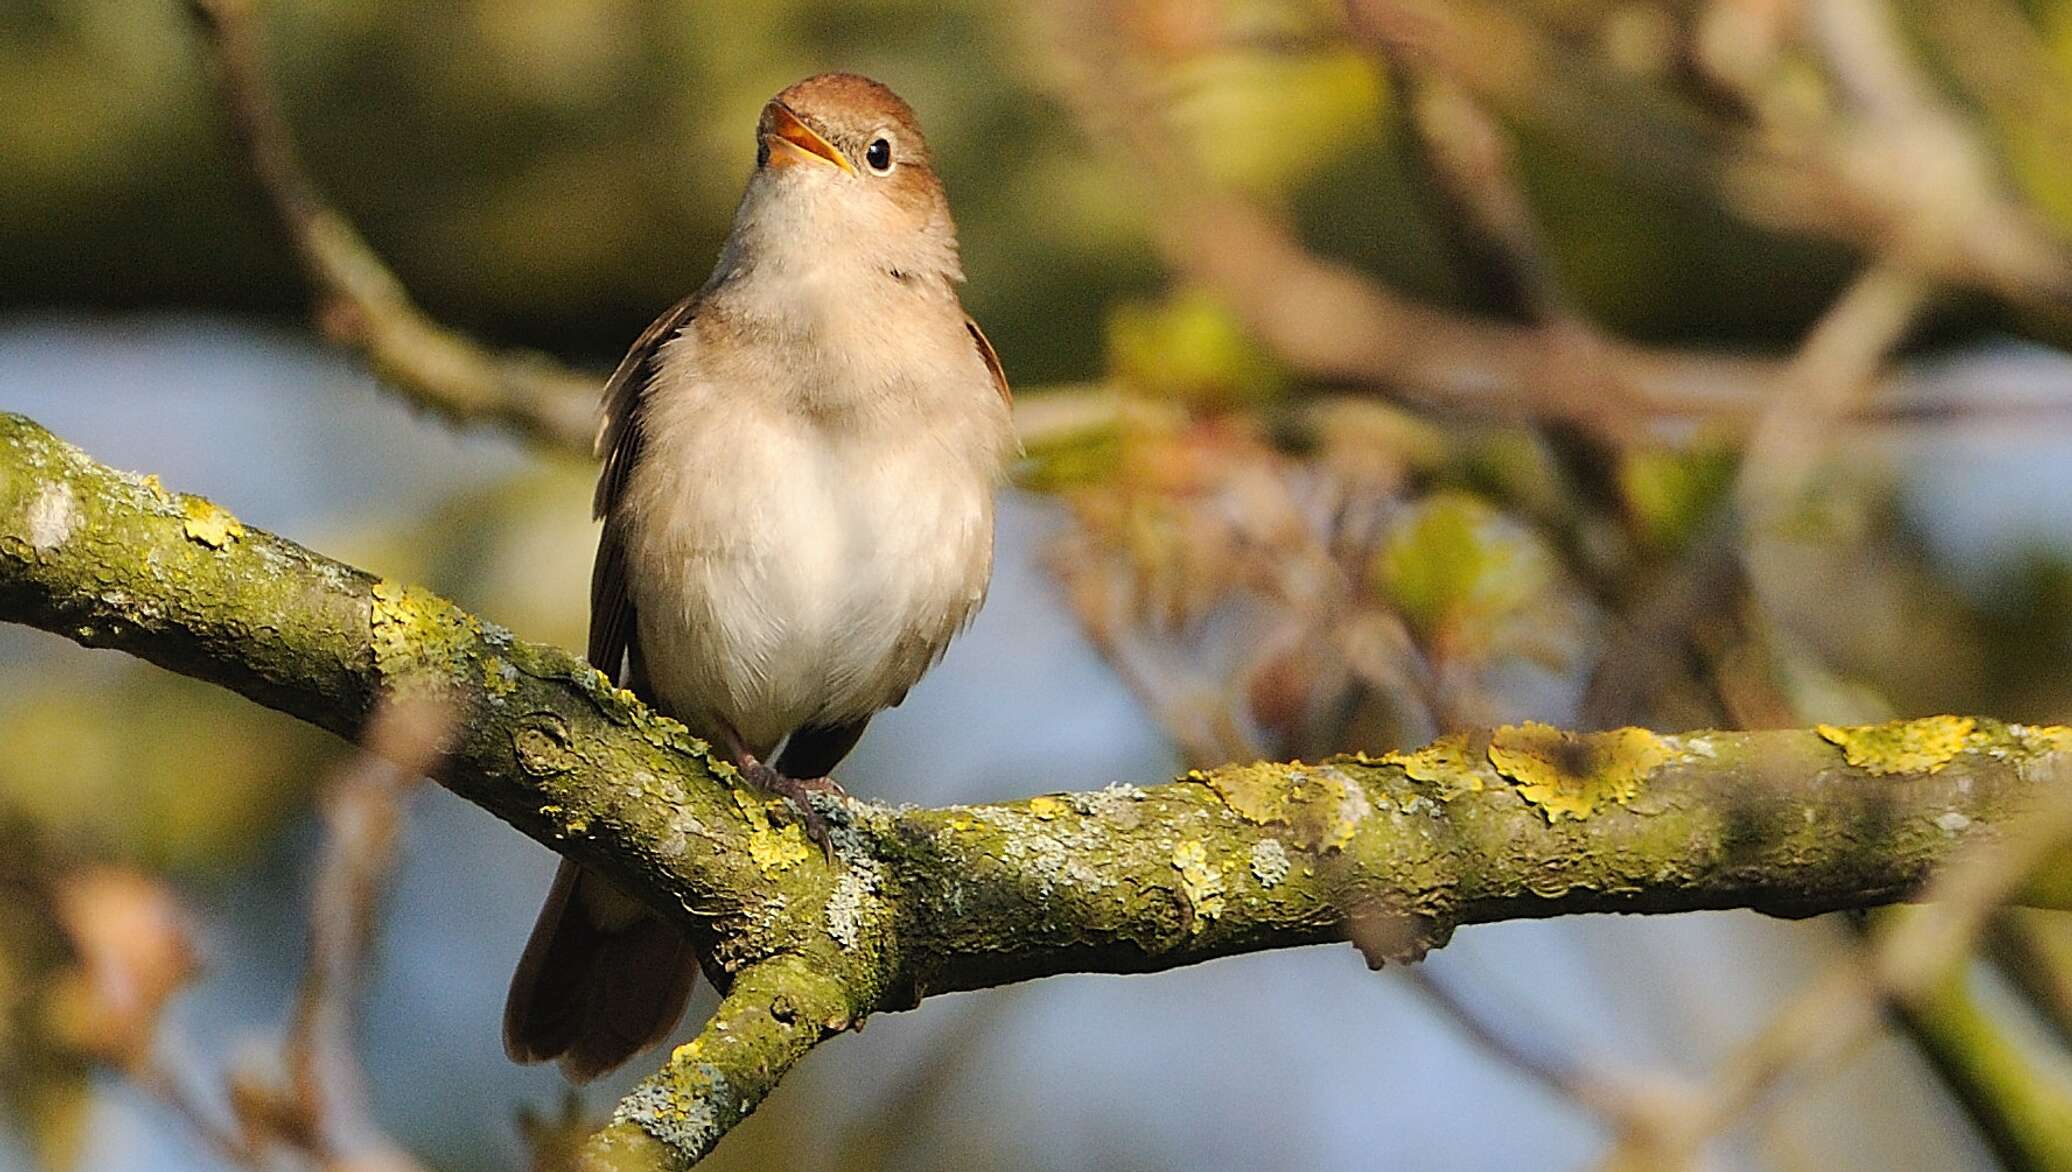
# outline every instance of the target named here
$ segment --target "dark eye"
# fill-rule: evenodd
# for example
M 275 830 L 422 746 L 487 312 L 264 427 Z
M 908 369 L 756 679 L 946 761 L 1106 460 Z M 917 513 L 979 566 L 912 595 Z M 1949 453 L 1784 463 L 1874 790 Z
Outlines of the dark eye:
M 892 145 L 886 137 L 877 137 L 870 142 L 865 153 L 865 161 L 872 171 L 881 174 L 888 173 L 892 165 Z

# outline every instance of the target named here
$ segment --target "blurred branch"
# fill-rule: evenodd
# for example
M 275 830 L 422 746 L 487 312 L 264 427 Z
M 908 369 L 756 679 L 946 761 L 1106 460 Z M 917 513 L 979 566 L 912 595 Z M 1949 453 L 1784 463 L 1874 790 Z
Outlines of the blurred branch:
M 401 802 L 419 775 L 433 767 L 446 731 L 445 711 L 420 698 L 384 705 L 370 722 L 365 745 L 341 771 L 326 797 L 327 843 L 312 894 L 309 961 L 281 1053 L 280 1073 L 254 1068 L 236 1070 L 229 1079 L 227 1119 L 160 1052 L 177 1048 L 174 1032 L 161 1013 L 165 1003 L 195 970 L 185 921 L 170 892 L 151 880 L 109 867 L 65 876 L 55 891 L 61 921 L 81 959 L 81 977 L 69 987 L 66 1015 L 74 1045 L 109 1065 L 181 1118 L 191 1133 L 232 1166 L 272 1169 L 283 1152 L 305 1157 L 315 1166 L 367 1172 L 411 1172 L 419 1166 L 374 1123 L 354 1046 L 353 1004 L 377 919 L 378 896 L 393 865 Z
M 1878 385 L 1880 372 L 1928 302 L 1931 287 L 1910 272 L 1893 265 L 1877 264 L 1860 273 L 1805 337 L 1749 438 L 1734 495 L 1748 525 L 1770 526 L 1782 510 L 1796 505 L 1809 478 L 1847 420 L 1859 416 Z
M 1111 8 L 1078 0 L 1056 0 L 1050 21 L 1064 61 L 1061 92 L 1095 141 L 1113 144 L 1116 156 L 1136 164 L 1160 244 L 1175 270 L 1214 289 L 1283 359 L 1313 378 L 1367 385 L 1424 406 L 1484 416 L 1570 420 L 1603 429 L 1667 417 L 1747 419 L 1760 402 L 1752 393 L 1780 373 L 1777 364 L 1763 359 L 1628 345 L 1578 331 L 1520 326 L 1445 311 L 1403 299 L 1354 270 L 1310 253 L 1285 224 L 1242 198 L 1217 189 L 1178 148 L 1119 43 Z
M 309 955 L 284 1051 L 289 1097 L 312 1145 L 330 1160 L 348 1160 L 353 1168 L 404 1169 L 411 1163 L 373 1121 L 354 1044 L 354 1006 L 378 924 L 381 899 L 393 870 L 405 801 L 420 777 L 435 768 L 451 715 L 434 700 L 405 700 L 383 706 L 371 720 L 362 750 L 341 771 L 322 801 L 327 837 L 311 896 Z
M 267 72 L 252 0 L 187 0 L 216 57 L 225 107 L 250 162 L 317 295 L 315 317 L 327 337 L 362 354 L 385 384 L 413 402 L 455 422 L 486 421 L 508 427 L 546 447 L 588 457 L 595 429 L 594 402 L 602 378 L 566 368 L 541 353 L 493 351 L 428 317 L 346 217 L 327 202 L 302 165 Z
M 1949 717 L 1864 729 L 1659 736 L 1639 730 L 1579 737 L 1532 724 L 1448 739 L 1415 754 L 1198 770 L 1174 783 L 943 809 L 892 809 L 837 796 L 819 799 L 835 828 L 836 860 L 823 860 L 784 803 L 745 787 L 696 740 L 568 653 L 523 642 L 432 594 L 377 579 L 239 522 L 215 504 L 103 466 L 19 416 L 0 416 L 0 617 L 132 653 L 350 736 L 388 695 L 435 697 L 456 720 L 438 780 L 551 848 L 596 868 L 684 926 L 733 1009 L 625 1105 L 597 1166 L 623 1168 L 632 1128 L 648 1134 L 673 1168 L 689 1164 L 817 1039 L 937 992 L 986 987 L 1062 972 L 1150 972 L 1230 954 L 1349 938 L 1351 924 L 1389 923 L 1392 935 L 1358 934 L 1370 962 L 1419 956 L 1462 924 L 1587 912 L 1668 912 L 1733 906 L 1798 916 L 1906 899 L 1963 846 L 2009 840 L 2026 865 L 2035 826 L 2054 827 L 2059 767 L 2072 759 L 2072 731 Z M 2061 890 L 2034 895 L 2045 906 L 2072 906 Z M 1977 892 L 1944 885 L 1975 910 Z
M 1614 147 L 1660 173 L 1689 176 L 1716 185 L 1725 208 L 1761 226 L 1840 242 L 1905 264 L 1937 280 L 2063 314 L 2072 303 L 2072 248 L 2008 191 L 1988 152 L 1924 77 L 1879 0 L 1813 0 L 1755 15 L 1752 5 L 1715 3 L 1704 16 L 1715 35 L 1698 37 L 1695 62 L 1751 115 L 1754 123 L 1699 120 L 1686 108 L 1643 99 L 1570 51 L 1520 8 L 1472 0 L 1350 0 L 1355 32 L 1410 43 L 1421 56 L 1507 117 L 1554 128 L 1573 144 L 1603 153 Z M 1791 31 L 1802 31 L 1832 83 L 1837 100 L 1811 117 L 1803 90 L 1778 63 Z
M 2072 924 L 2066 916 L 2022 909 L 2005 911 L 1988 930 L 1986 941 L 1988 953 L 2001 973 L 2034 1006 L 2064 1045 L 2072 1046 Z
M 1665 1115 L 1682 1109 L 1691 1090 L 1667 1071 L 1651 1071 L 1644 1077 L 1609 1072 L 1496 1028 L 1476 1007 L 1423 966 L 1403 970 L 1412 985 L 1485 1052 L 1559 1096 L 1597 1114 L 1623 1135 L 1658 1130 Z
M 1894 1000 L 1893 1011 L 2007 1168 L 2039 1171 L 2072 1167 L 2072 1086 L 2060 1068 L 2035 1060 L 2034 1047 L 1981 1004 L 1973 989 L 1970 963 L 1961 959 L 1945 975 L 1909 997 Z
M 1885 1006 L 1915 1003 L 1930 1015 L 1950 1008 L 1946 988 L 1938 1001 L 1938 986 L 1959 969 L 1979 932 L 2002 905 L 2023 899 L 2026 884 L 2057 863 L 2072 832 L 2072 792 L 2064 788 L 2066 761 L 2043 765 L 2051 790 L 1999 841 L 1974 847 L 1927 886 L 1922 910 L 1887 921 L 1871 948 L 1835 964 L 1781 1011 L 1764 1030 L 1721 1063 L 1710 1088 L 1694 1099 L 1691 1108 L 1659 1132 L 1630 1138 L 1606 1161 L 1609 1168 L 1689 1167 L 1707 1140 L 1786 1079 L 1847 1052 L 1879 1026 Z M 1947 1045 L 1952 1022 L 1933 1023 Z M 2064 1137 L 2030 1137 L 2048 1148 Z M 2016 1111 L 2014 1100 L 2003 1100 L 1995 1111 Z M 2005 1079 L 1994 1073 L 1996 1091 Z

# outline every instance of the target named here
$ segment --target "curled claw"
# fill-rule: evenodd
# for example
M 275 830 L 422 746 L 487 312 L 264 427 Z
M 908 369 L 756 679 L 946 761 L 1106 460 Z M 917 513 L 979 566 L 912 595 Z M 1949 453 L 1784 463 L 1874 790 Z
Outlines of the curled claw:
M 846 791 L 829 777 L 793 778 L 751 756 L 745 756 L 739 771 L 759 788 L 786 798 L 793 808 L 802 829 L 810 841 L 820 846 L 827 861 L 832 862 L 835 856 L 830 824 L 809 798 L 813 794 L 846 796 Z

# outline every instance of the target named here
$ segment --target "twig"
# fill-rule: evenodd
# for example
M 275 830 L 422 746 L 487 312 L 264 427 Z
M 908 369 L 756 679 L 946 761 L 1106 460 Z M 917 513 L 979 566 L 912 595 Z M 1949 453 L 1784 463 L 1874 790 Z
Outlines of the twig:
M 2072 1047 L 2072 917 L 2043 915 L 2026 909 L 2011 909 L 1998 916 L 1986 936 L 1987 951 L 1997 968 L 2040 1014 L 2063 1046 Z
M 405 1167 L 407 1160 L 373 1121 L 353 1040 L 354 1006 L 368 952 L 376 931 L 380 901 L 393 870 L 404 802 L 420 777 L 433 770 L 452 722 L 451 709 L 433 699 L 392 699 L 371 720 L 363 749 L 342 768 L 323 798 L 328 835 L 311 893 L 309 954 L 283 1053 L 292 1098 L 307 1122 L 306 1130 L 328 1158 L 391 1168 Z
M 2034 1061 L 2032 1046 L 1982 1004 L 1974 992 L 1972 966 L 1960 960 L 1941 978 L 1913 995 L 1893 1000 L 1893 1011 L 1900 1025 L 1924 1054 L 1990 1146 L 2007 1168 L 2036 1172 L 2072 1167 L 2072 1084 L 2058 1066 Z M 1875 922 L 1919 914 L 1915 909 L 1888 909 L 1871 917 Z
M 224 104 L 253 168 L 317 295 L 316 318 L 327 337 L 360 352 L 390 388 L 452 421 L 491 421 L 513 429 L 543 446 L 587 457 L 593 445 L 598 378 L 567 368 L 539 353 L 494 351 L 429 318 L 411 301 L 406 290 L 345 216 L 327 202 L 302 165 L 266 70 L 252 0 L 187 0 L 217 58 Z
M 1865 955 L 1850 957 L 1814 980 L 1757 1036 L 1720 1064 L 1710 1087 L 1694 1103 L 1694 1108 L 1645 1140 L 1651 1159 L 1685 1166 L 1714 1133 L 1722 1129 L 1784 1079 L 1845 1052 L 1878 1027 L 1884 1005 L 1928 995 L 1964 956 L 1996 909 L 2020 895 L 2021 885 L 2072 838 L 2072 800 L 2059 790 L 2009 829 L 2005 838 L 1958 861 L 1921 892 L 1925 907 L 1895 923 Z M 1619 1165 L 1633 1155 L 1631 1142 L 1615 1152 L 1608 1163 Z M 2064 781 L 2064 769 L 2053 765 L 2054 779 Z
M 1422 996 L 1488 1054 L 1562 1098 L 1575 1103 L 1607 1120 L 1621 1135 L 1657 1129 L 1664 1114 L 1678 1109 L 1690 1089 L 1668 1072 L 1654 1070 L 1644 1078 L 1610 1073 L 1499 1029 L 1446 982 L 1434 977 L 1426 965 L 1402 967 L 1401 973 Z
M 1573 332 L 1523 327 L 1443 311 L 1400 298 L 1354 270 L 1310 254 L 1284 225 L 1256 206 L 1216 188 L 1177 150 L 1116 37 L 1110 8 L 1080 0 L 1053 0 L 1051 25 L 1064 65 L 1060 93 L 1095 140 L 1114 144 L 1117 156 L 1132 161 L 1151 200 L 1161 246 L 1177 271 L 1214 289 L 1283 359 L 1312 378 L 1360 384 L 1426 407 L 1487 417 L 1565 419 L 1597 427 L 1626 425 L 1632 418 L 1748 418 L 1760 401 L 1750 392 L 1769 383 L 1779 368 L 1765 359 L 1609 343 L 1585 345 Z

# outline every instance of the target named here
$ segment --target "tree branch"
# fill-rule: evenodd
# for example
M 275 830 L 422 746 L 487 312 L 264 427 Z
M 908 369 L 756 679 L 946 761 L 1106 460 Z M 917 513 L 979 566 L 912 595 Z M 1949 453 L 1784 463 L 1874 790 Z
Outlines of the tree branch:
M 1636 729 L 1581 737 L 1531 724 L 1447 739 L 1412 754 L 1198 770 L 1171 784 L 1041 796 L 1011 803 L 916 810 L 825 798 L 838 856 L 827 863 L 777 803 L 746 787 L 700 743 L 567 652 L 523 642 L 432 594 L 378 579 L 240 523 L 217 505 L 102 466 L 23 417 L 0 415 L 0 617 L 132 653 L 350 736 L 387 693 L 433 693 L 457 716 L 440 782 L 554 849 L 599 869 L 686 927 L 728 1004 L 724 1019 L 639 1091 L 592 1154 L 627 1153 L 635 1127 L 661 1145 L 664 1166 L 687 1166 L 820 1037 L 935 992 L 986 987 L 1060 972 L 1149 972 L 1236 953 L 1357 937 L 1371 961 L 1420 955 L 1462 924 L 1587 912 L 1659 912 L 1738 907 L 1797 916 L 1904 900 L 1959 849 L 1997 841 L 2053 788 L 2050 777 L 2072 758 L 2072 731 L 1947 717 L 1874 728 L 1659 736 Z M 2030 894 L 2039 905 L 2072 905 L 2063 891 Z
M 250 0 L 188 0 L 216 56 L 226 111 L 253 168 L 316 293 L 315 318 L 329 338 L 360 353 L 384 382 L 411 401 L 454 421 L 482 419 L 509 427 L 544 447 L 589 456 L 595 429 L 595 397 L 600 380 L 535 352 L 497 352 L 428 317 L 347 217 L 330 204 L 303 167 L 275 91 L 267 80 L 264 56 Z
M 631 1091 L 616 1111 L 612 1123 L 586 1144 L 578 1159 L 585 1172 L 682 1166 L 697 1162 L 766 1097 L 792 1065 L 820 1041 L 848 1026 L 847 1009 L 841 987 L 797 957 L 778 957 L 746 969 L 694 1039 L 674 1051 L 663 1068 Z

